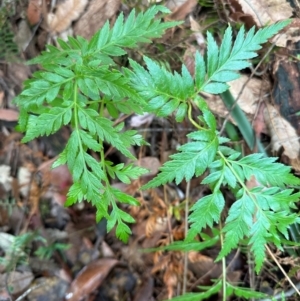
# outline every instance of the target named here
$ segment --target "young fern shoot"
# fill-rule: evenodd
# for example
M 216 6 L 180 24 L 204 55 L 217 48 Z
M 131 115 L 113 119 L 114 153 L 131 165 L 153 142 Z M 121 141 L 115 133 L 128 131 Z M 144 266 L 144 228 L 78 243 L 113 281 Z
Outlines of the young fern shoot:
M 19 129 L 25 133 L 23 143 L 41 136 L 53 134 L 66 124 L 73 130 L 65 148 L 52 167 L 67 164 L 73 178 L 73 184 L 68 192 L 66 206 L 85 200 L 93 203 L 97 210 L 97 220 L 107 218 L 107 231 L 116 227 L 116 236 L 126 242 L 131 232 L 127 224 L 134 222 L 133 218 L 119 207 L 118 203 L 139 205 L 137 200 L 110 185 L 109 178 L 117 178 L 126 184 L 148 171 L 135 165 L 114 164 L 106 160 L 104 153 L 104 144 L 111 145 L 128 158 L 136 160 L 128 150 L 130 146 L 146 143 L 137 132 L 123 129 L 124 124 L 115 125 L 114 120 L 121 114 L 150 112 L 164 118 L 174 113 L 177 123 L 188 117 L 196 130 L 188 134 L 189 142 L 181 146 L 162 167 L 158 176 L 145 185 L 143 189 L 159 186 L 173 181 L 177 184 L 184 180 L 189 181 L 192 177 L 201 175 L 208 169 L 211 173 L 201 182 L 211 186 L 211 194 L 197 201 L 190 210 L 189 221 L 190 227 L 186 241 L 191 242 L 204 227 L 219 223 L 225 202 L 221 187 L 228 186 L 234 191 L 236 200 L 230 209 L 223 229 L 225 240 L 218 259 L 227 255 L 231 249 L 236 248 L 241 240 L 246 238 L 253 252 L 257 271 L 261 269 L 265 254 L 265 244 L 270 242 L 281 248 L 281 237 L 288 239 L 288 226 L 300 220 L 292 210 L 300 195 L 287 188 L 288 185 L 300 185 L 300 180 L 290 173 L 290 168 L 275 162 L 277 158 L 264 158 L 260 153 L 241 158 L 240 154 L 224 145 L 229 140 L 220 136 L 217 130 L 216 119 L 200 96 L 200 92 L 219 94 L 229 89 L 226 83 L 239 77 L 238 71 L 250 65 L 249 59 L 255 57 L 262 44 L 287 25 L 288 21 L 280 22 L 254 32 L 254 27 L 246 33 L 243 27 L 239 30 L 236 40 L 232 45 L 232 31 L 229 27 L 219 48 L 211 34 L 207 34 L 207 61 L 197 52 L 195 60 L 195 78 L 183 64 L 181 74 L 169 72 L 149 58 L 144 56 L 145 68 L 132 59 L 129 68 L 119 69 L 114 62 L 113 57 L 126 55 L 126 48 L 136 48 L 139 43 L 150 43 L 153 38 L 162 36 L 165 30 L 179 24 L 175 22 L 163 22 L 156 14 L 169 12 L 163 6 L 155 6 L 136 16 L 133 10 L 125 22 L 122 13 L 111 29 L 108 22 L 88 41 L 80 37 L 75 38 L 69 37 L 67 41 L 58 40 L 60 48 L 51 46 L 31 63 L 40 63 L 44 69 L 34 73 L 33 78 L 25 82 L 24 89 L 15 101 L 20 109 Z M 261 186 L 250 189 L 244 184 L 254 176 Z M 191 118 L 191 108 L 196 105 L 202 112 L 196 121 Z M 92 156 L 90 151 L 97 153 L 99 158 Z

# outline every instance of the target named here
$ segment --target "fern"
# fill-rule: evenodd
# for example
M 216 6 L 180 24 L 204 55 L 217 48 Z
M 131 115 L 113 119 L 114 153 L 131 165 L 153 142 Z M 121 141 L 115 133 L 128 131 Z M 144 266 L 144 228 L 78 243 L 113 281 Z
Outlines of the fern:
M 300 222 L 298 215 L 292 212 L 300 195 L 288 189 L 288 185 L 300 185 L 300 180 L 290 173 L 290 168 L 276 162 L 276 158 L 264 158 L 260 153 L 244 157 L 224 144 L 230 140 L 219 135 L 216 120 L 203 99 L 199 96 L 201 92 L 217 94 L 228 90 L 227 82 L 239 77 L 238 71 L 250 65 L 249 60 L 255 57 L 262 44 L 290 22 L 285 21 L 266 27 L 255 32 L 253 27 L 247 34 L 242 26 L 232 44 L 232 30 L 229 26 L 219 47 L 209 32 L 207 36 L 207 53 L 206 60 L 197 52 L 195 60 L 195 77 L 191 76 L 186 67 L 182 66 L 181 74 L 170 72 L 148 57 L 144 57 L 144 67 L 132 59 L 128 68 L 118 69 L 112 58 L 126 54 L 126 48 L 136 48 L 139 43 L 149 43 L 153 38 L 160 37 L 166 29 L 179 24 L 174 22 L 163 22 L 155 15 L 169 12 L 161 6 L 153 6 L 147 11 L 136 16 L 133 10 L 125 22 L 122 13 L 111 29 L 108 23 L 88 41 L 80 37 L 75 38 L 69 37 L 67 41 L 59 40 L 60 49 L 52 46 L 31 62 L 43 65 L 43 70 L 34 73 L 33 78 L 24 82 L 24 89 L 15 101 L 20 108 L 19 129 L 25 133 L 23 143 L 41 136 L 53 134 L 65 125 L 70 125 L 72 133 L 65 148 L 52 167 L 67 164 L 74 181 L 68 193 L 66 206 L 85 200 L 93 203 L 97 210 L 97 221 L 106 217 L 108 232 L 115 227 L 117 237 L 126 242 L 131 232 L 128 223 L 133 223 L 134 219 L 120 208 L 118 204 L 138 205 L 138 201 L 110 185 L 109 178 L 116 178 L 127 184 L 147 171 L 132 164 L 113 164 L 104 157 L 104 143 L 111 145 L 128 158 L 135 159 L 129 151 L 129 146 L 145 144 L 142 137 L 134 131 L 123 131 L 124 124 L 115 125 L 114 120 L 120 114 L 151 112 L 163 118 L 173 114 L 179 123 L 187 117 L 196 129 L 187 135 L 188 141 L 162 166 L 159 174 L 142 188 L 146 189 L 175 181 L 176 184 L 209 171 L 202 183 L 210 186 L 211 193 L 196 202 L 190 210 L 189 219 L 190 227 L 185 242 L 173 247 L 186 250 L 188 243 L 190 248 L 201 249 L 202 245 L 193 240 L 207 226 L 211 227 L 219 221 L 226 202 L 220 188 L 227 185 L 234 192 L 236 200 L 231 207 L 220 235 L 225 237 L 222 249 L 217 259 L 221 259 L 245 240 L 253 251 L 257 273 L 261 269 L 265 256 L 265 244 L 274 243 L 278 248 L 282 248 L 281 238 L 288 240 L 288 229 L 291 224 Z M 230 286 L 227 282 L 221 281 L 200 296 L 188 294 L 184 300 L 199 300 L 218 291 L 222 282 L 224 292 L 246 296 L 246 291 Z M 259 184 L 250 190 L 245 183 L 254 176 Z M 194 106 L 199 108 L 201 115 L 194 121 L 191 113 Z M 92 156 L 90 151 L 98 155 Z
M 203 100 L 198 96 L 201 91 L 216 94 L 224 92 L 228 89 L 227 82 L 239 77 L 238 71 L 250 65 L 247 60 L 257 56 L 255 52 L 261 48 L 261 44 L 265 42 L 288 23 L 284 21 L 259 30 L 255 34 L 253 27 L 246 35 L 243 26 L 240 30 L 235 41 L 232 46 L 232 31 L 230 26 L 226 31 L 220 48 L 208 32 L 207 63 L 199 53 L 196 54 L 195 79 L 191 77 L 184 65 L 181 74 L 176 73 L 172 74 L 148 58 L 144 58 L 147 70 L 135 62 L 131 62 L 132 71 L 126 71 L 131 80 L 131 84 L 138 89 L 140 95 L 148 101 L 148 110 L 155 113 L 159 116 L 167 116 L 175 111 L 175 117 L 188 115 L 198 131 L 188 134 L 189 142 L 179 147 L 178 153 L 170 156 L 170 160 L 162 166 L 160 174 L 143 187 L 145 189 L 168 183 L 174 180 L 177 184 L 184 179 L 188 181 L 194 176 L 200 176 L 208 167 L 212 172 L 203 180 L 202 184 L 210 184 L 213 193 L 197 201 L 192 208 L 189 216 L 190 228 L 186 240 L 190 241 L 206 226 L 212 227 L 215 222 L 219 222 L 225 203 L 220 187 L 226 185 L 233 188 L 236 192 L 236 201 L 232 206 L 227 217 L 223 231 L 225 238 L 224 244 L 218 259 L 223 258 L 244 239 L 248 238 L 255 259 L 257 272 L 260 270 L 265 256 L 265 244 L 269 242 L 275 243 L 277 247 L 281 247 L 280 235 L 287 235 L 287 230 L 290 225 L 299 221 L 298 215 L 290 213 L 300 194 L 286 189 L 286 185 L 297 185 L 300 181 L 290 173 L 290 168 L 275 162 L 277 158 L 265 158 L 260 154 L 254 154 L 237 160 L 240 154 L 222 145 L 226 140 L 218 135 L 216 128 L 216 120 Z M 198 121 L 194 121 L 188 113 L 194 102 L 202 112 Z M 253 176 L 262 186 L 252 191 L 244 183 Z M 282 216 L 281 222 L 276 222 L 276 216 Z M 265 188 L 269 186 L 273 189 Z
M 2 59 L 6 61 L 12 60 L 12 59 L 16 60 L 19 52 L 18 46 L 16 44 L 14 40 L 14 33 L 12 29 L 11 21 L 10 19 L 14 14 L 15 13 L 13 8 L 14 4 L 10 4 L 7 2 L 5 2 L 1 4 L 0 11 L 0 59 Z
M 43 70 L 34 73 L 33 78 L 24 82 L 24 89 L 15 101 L 20 108 L 19 130 L 26 132 L 22 142 L 27 142 L 38 137 L 55 133 L 64 125 L 71 125 L 72 133 L 65 148 L 52 167 L 67 164 L 73 178 L 73 184 L 68 192 L 66 206 L 85 200 L 93 203 L 97 209 L 97 221 L 104 217 L 108 219 L 108 231 L 116 225 L 116 235 L 125 242 L 131 232 L 126 223 L 133 223 L 134 219 L 118 207 L 118 203 L 139 205 L 135 199 L 110 186 L 109 177 L 118 178 L 126 184 L 148 171 L 143 168 L 120 164 L 115 166 L 110 162 L 106 161 L 104 155 L 104 143 L 108 143 L 130 159 L 135 159 L 128 149 L 131 145 L 141 145 L 145 143 L 140 135 L 135 131 L 123 131 L 123 124 L 115 126 L 111 118 L 106 118 L 106 111 L 114 116 L 123 113 L 133 112 L 142 113 L 146 103 L 136 90 L 129 86 L 129 80 L 121 71 L 116 68 L 112 57 L 126 54 L 125 48 L 135 48 L 140 43 L 149 43 L 153 38 L 161 36 L 166 29 L 179 23 L 163 22 L 154 16 L 161 12 L 166 13 L 167 9 L 161 6 L 154 6 L 147 11 L 136 16 L 133 10 L 125 22 L 122 13 L 116 21 L 114 27 L 110 29 L 108 22 L 88 41 L 80 37 L 75 38 L 69 37 L 67 41 L 59 40 L 60 49 L 49 45 L 41 55 L 30 62 L 33 64 L 38 63 L 43 66 Z M 97 152 L 99 159 L 90 155 L 89 150 Z M 108 214 L 110 205 L 113 210 Z

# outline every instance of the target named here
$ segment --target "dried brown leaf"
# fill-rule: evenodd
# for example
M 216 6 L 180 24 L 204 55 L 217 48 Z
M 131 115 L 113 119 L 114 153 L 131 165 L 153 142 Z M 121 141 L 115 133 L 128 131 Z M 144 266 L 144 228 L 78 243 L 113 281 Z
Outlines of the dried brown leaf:
M 171 11 L 175 11 L 178 7 L 184 4 L 187 0 L 167 0 L 165 4 L 167 8 L 171 10 Z M 150 1 L 154 2 L 151 0 L 149 0 L 150 3 Z M 155 0 L 157 1 L 159 0 Z
M 194 274 L 196 278 L 198 278 L 197 282 L 198 284 L 207 285 L 210 283 L 211 279 L 215 279 L 219 277 L 222 273 L 222 265 L 219 263 L 215 263 L 213 259 L 210 257 L 200 254 L 197 255 L 190 252 L 188 256 L 189 260 L 188 269 Z
M 88 0 L 65 0 L 58 5 L 56 10 L 55 13 L 49 13 L 47 17 L 48 19 L 48 24 L 49 30 L 53 33 L 59 33 L 65 31 L 70 26 L 72 22 L 78 19 L 78 18 L 84 10 L 88 2 Z
M 238 1 L 242 7 L 244 13 L 252 16 L 258 26 L 263 26 L 277 22 L 277 21 L 287 19 L 293 15 L 293 11 L 290 5 L 287 1 L 281 0 L 267 0 L 263 1 L 259 0 L 254 0 L 250 1 L 246 0 L 238 0 Z
M 99 287 L 110 271 L 118 262 L 118 260 L 105 258 L 106 259 L 100 259 L 95 262 L 91 262 L 90 264 L 83 268 L 72 283 L 70 289 L 66 295 L 65 299 L 71 301 L 79 301 L 86 297 L 96 289 Z
M 198 3 L 198 1 L 196 0 L 187 0 L 187 1 L 178 7 L 173 13 L 168 16 L 168 19 L 173 20 L 184 20 L 189 13 L 191 13 Z
M 267 99 L 270 86 L 268 82 L 253 78 L 246 84 L 249 78 L 245 75 L 243 75 L 238 79 L 229 83 L 230 87 L 230 91 L 235 100 L 237 98 L 241 90 L 245 86 L 245 87 L 237 102 L 240 107 L 250 118 L 252 120 L 257 111 L 257 107 L 259 102 L 263 99 Z M 206 99 L 211 110 L 216 114 L 221 117 L 227 117 L 228 111 L 224 105 L 223 102 L 219 96 L 210 96 Z
M 9 109 L 0 109 L 0 120 L 11 121 L 17 121 L 19 116 L 19 113 L 16 111 Z
M 148 277 L 146 280 L 142 281 L 142 285 L 138 288 L 134 297 L 133 301 L 149 301 L 153 294 L 154 283 L 154 279 L 152 277 Z
M 161 164 L 157 157 L 153 157 L 148 156 L 141 158 L 137 163 L 138 166 L 148 169 L 150 171 L 144 176 L 154 176 L 158 173 L 159 169 L 161 166 Z
M 21 272 L 15 271 L 13 271 L 8 274 L 10 275 L 4 274 L 0 274 L 0 283 L 3 284 L 7 282 L 12 294 L 18 294 L 22 292 L 29 287 L 34 277 L 32 273 L 28 271 Z
M 259 106 L 258 110 L 253 123 L 253 128 L 257 137 L 260 137 L 261 134 L 267 132 L 266 127 L 265 121 L 264 119 L 264 115 L 265 103 L 260 103 Z
M 76 23 L 74 27 L 74 31 L 75 35 L 79 35 L 87 39 L 91 38 L 93 34 L 103 26 L 105 22 L 115 16 L 120 6 L 120 0 L 105 0 L 107 1 L 91 0 L 86 11 Z
M 154 232 L 162 232 L 166 230 L 167 226 L 167 217 L 162 217 L 158 216 L 155 214 L 156 215 L 151 215 L 148 219 L 146 224 L 146 228 L 145 233 L 147 237 L 152 237 L 152 236 Z
M 272 149 L 275 153 L 279 151 L 282 146 L 284 150 L 283 155 L 287 156 L 291 161 L 290 163 L 295 170 L 300 171 L 299 155 L 300 147 L 299 138 L 297 133 L 294 127 L 285 119 L 281 116 L 279 112 L 273 105 L 267 104 L 264 113 L 265 120 L 270 130 L 271 138 Z
M 0 105 L 2 108 L 4 101 L 5 95 L 4 91 L 1 90 L 0 93 Z
M 38 23 L 40 21 L 42 12 L 42 0 L 30 0 L 28 4 L 27 11 L 27 18 L 30 25 L 34 25 Z
M 59 204 L 63 206 L 65 202 L 67 193 L 69 188 L 72 184 L 72 177 L 69 170 L 66 165 L 62 165 L 56 168 L 52 169 L 51 167 L 56 158 L 44 162 L 40 165 L 38 169 L 42 174 L 43 188 L 48 192 L 47 196 L 51 196 L 54 201 Z
M 70 262 L 73 264 L 78 260 L 80 249 L 81 251 L 82 241 L 84 235 L 83 231 L 77 231 L 74 224 L 70 221 L 66 226 L 65 230 L 68 234 L 69 240 L 68 238 L 68 243 L 72 246 L 66 250 L 65 253 L 68 260 Z

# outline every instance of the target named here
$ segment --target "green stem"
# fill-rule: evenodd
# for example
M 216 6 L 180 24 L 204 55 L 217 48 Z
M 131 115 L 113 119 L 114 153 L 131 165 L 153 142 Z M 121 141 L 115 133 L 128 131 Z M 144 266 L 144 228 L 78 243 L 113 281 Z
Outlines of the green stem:
M 101 147 L 100 148 L 99 155 L 100 153 L 100 163 L 104 173 L 104 176 L 105 188 L 109 190 L 108 191 L 110 196 L 109 202 L 112 206 L 113 210 L 117 210 L 118 209 L 114 196 L 111 194 L 110 189 L 111 188 L 107 173 L 106 165 L 105 161 L 105 157 L 103 141 L 99 139 L 100 140 L 98 140 Z M 104 114 L 104 101 L 102 100 L 100 104 L 99 114 L 102 118 Z
M 223 301 L 226 301 L 226 271 L 227 273 L 226 264 L 226 259 L 224 256 L 222 259 L 222 283 L 223 297 Z M 221 248 L 223 248 L 223 241 L 222 228 L 221 223 L 219 223 L 220 233 L 220 238 Z
M 78 130 L 78 110 L 77 106 L 78 86 L 77 82 L 75 79 L 74 86 L 74 95 L 73 99 L 74 105 L 74 115 L 75 129 Z
M 191 123 L 199 130 L 205 129 L 204 128 L 200 126 L 200 125 L 195 122 L 192 116 L 192 106 L 191 102 L 188 102 L 188 118 Z
M 73 99 L 74 105 L 74 117 L 75 129 L 78 140 L 79 142 L 80 140 L 79 147 L 81 156 L 84 152 L 84 150 L 82 146 L 81 139 L 79 132 L 79 128 L 78 113 L 78 102 L 77 104 L 78 98 L 78 85 L 76 80 L 75 79 L 74 88 L 74 95 Z M 84 166 L 85 171 L 86 170 L 86 166 Z
M 241 186 L 245 191 L 251 199 L 255 205 L 257 209 L 258 210 L 262 213 L 264 213 L 264 212 L 260 207 L 255 198 L 251 192 L 245 184 L 243 180 L 241 179 L 232 166 L 225 156 L 223 155 L 221 151 L 218 151 L 218 153 L 222 158 L 227 166 L 231 171 Z

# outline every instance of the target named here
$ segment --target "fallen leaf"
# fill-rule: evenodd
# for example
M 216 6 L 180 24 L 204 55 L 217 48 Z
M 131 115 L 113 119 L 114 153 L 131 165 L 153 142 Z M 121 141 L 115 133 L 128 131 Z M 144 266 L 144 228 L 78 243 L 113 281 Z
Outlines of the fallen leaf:
M 66 196 L 69 189 L 72 184 L 72 177 L 68 168 L 66 165 L 61 165 L 53 169 L 52 166 L 53 162 L 58 158 L 55 158 L 42 163 L 39 167 L 38 170 L 42 172 L 43 183 L 44 187 L 48 187 L 47 191 L 49 196 L 59 205 L 63 206 L 66 200 Z
M 154 116 L 154 114 L 145 113 L 142 115 L 135 115 L 131 117 L 130 122 L 130 126 L 133 127 L 139 127 L 146 124 L 150 124 L 153 120 Z
M 7 165 L 0 165 L 0 182 L 3 186 L 5 190 L 6 191 L 7 191 L 11 190 L 12 178 L 10 175 L 11 169 L 11 167 Z
M 32 273 L 28 271 L 21 272 L 15 271 L 13 271 L 8 274 L 0 274 L 0 283 L 3 284 L 7 282 L 8 285 L 12 294 L 19 294 L 21 293 L 29 287 L 34 277 Z
M 282 146 L 284 150 L 283 155 L 287 156 L 291 161 L 290 163 L 295 170 L 300 171 L 299 153 L 300 149 L 299 137 L 294 127 L 285 119 L 281 116 L 279 112 L 273 105 L 267 104 L 264 113 L 265 121 L 269 128 L 271 137 L 272 151 L 278 152 Z
M 72 22 L 78 19 L 78 18 L 84 10 L 88 2 L 88 0 L 66 0 L 64 1 L 59 3 L 56 9 L 55 13 L 49 13 L 47 17 L 48 19 L 48 24 L 49 30 L 53 33 L 59 33 L 65 31 L 70 26 Z
M 168 19 L 173 20 L 184 20 L 189 13 L 191 13 L 198 3 L 198 1 L 196 0 L 187 0 L 186 2 L 181 5 L 173 11 L 173 13 L 168 16 Z
M 40 21 L 41 17 L 42 7 L 42 1 L 40 0 L 30 0 L 28 4 L 27 11 L 27 17 L 28 21 L 32 26 L 36 24 Z
M 0 91 L 0 106 L 2 107 L 3 106 L 5 94 L 4 91 Z
M 40 300 L 51 301 L 64 300 L 64 296 L 68 288 L 68 282 L 60 278 L 55 276 L 51 277 L 47 276 L 49 277 L 40 277 L 34 281 L 34 283 L 31 287 L 32 290 L 26 298 L 26 300 L 31 301 L 36 301 Z
M 270 87 L 269 82 L 253 78 L 246 84 L 249 78 L 245 75 L 243 75 L 238 79 L 229 83 L 230 87 L 230 91 L 234 99 L 236 99 L 240 93 L 241 89 L 244 87 L 242 94 L 240 95 L 237 103 L 244 112 L 248 115 L 250 120 L 253 120 L 253 116 L 256 114 L 257 110 L 258 103 L 263 99 L 267 100 L 268 95 Z M 216 114 L 221 117 L 226 117 L 228 113 L 227 109 L 224 105 L 222 99 L 218 96 L 208 96 L 207 101 L 210 109 Z M 233 120 L 230 121 L 234 122 Z
M 168 9 L 172 11 L 175 11 L 179 6 L 183 5 L 186 1 L 187 0 L 167 0 L 165 4 Z M 152 1 L 153 4 L 153 0 L 149 0 Z
M 115 255 L 111 247 L 103 240 L 101 244 L 101 255 L 102 253 L 103 257 L 107 257 L 106 258 L 115 256 Z
M 150 171 L 144 176 L 148 176 L 147 177 L 156 175 L 158 173 L 159 169 L 161 166 L 161 164 L 157 157 L 156 157 L 146 156 L 148 157 L 144 157 L 139 160 L 138 159 L 137 165 L 144 168 L 148 169 Z
M 264 0 L 266 1 L 256 0 L 249 1 L 247 0 L 237 0 L 241 6 L 244 13 L 252 16 L 258 26 L 262 27 L 268 24 L 272 24 L 278 21 L 287 19 L 293 15 L 293 11 L 292 8 L 288 2 L 283 0 Z
M 15 41 L 19 48 L 25 51 L 29 44 L 32 38 L 32 33 L 28 23 L 27 20 L 21 20 L 19 24 L 18 25 L 17 33 L 15 36 Z
M 30 66 L 23 63 L 11 62 L 7 67 L 7 75 L 10 81 L 11 81 L 15 84 L 17 89 L 15 89 L 15 91 L 19 91 L 22 89 L 23 83 L 26 80 L 30 77 L 32 73 L 31 74 Z
M 15 243 L 16 239 L 17 238 L 13 235 L 8 233 L 2 232 L 0 232 L 0 248 L 7 254 L 5 255 L 16 254 L 19 256 L 26 256 L 26 255 L 22 250 L 22 248 Z M 0 282 L 1 284 L 1 280 Z
M 253 122 L 253 128 L 255 132 L 256 136 L 256 137 L 260 137 L 261 134 L 267 132 L 266 130 L 266 126 L 264 118 L 264 115 L 265 103 L 260 103 L 262 104 L 258 104 L 259 106 L 257 113 Z
M 27 197 L 29 193 L 31 180 L 32 174 L 28 167 L 22 166 L 21 166 L 18 171 L 18 175 L 17 175 L 19 187 L 19 191 L 23 197 Z
M 154 284 L 154 280 L 151 276 L 143 280 L 142 283 L 142 285 L 138 288 L 133 300 L 134 301 L 149 301 L 151 298 L 153 294 Z
M 109 300 L 113 301 L 122 300 L 131 300 L 131 295 L 134 290 L 139 279 L 136 274 L 128 270 L 120 268 L 115 268 L 112 272 L 108 279 L 105 280 L 105 285 L 101 286 L 95 300 Z
M 120 0 L 105 0 L 107 1 L 91 0 L 86 11 L 80 18 L 76 23 L 74 27 L 74 31 L 75 35 L 79 35 L 87 39 L 90 39 L 94 33 L 100 29 L 104 24 L 105 22 L 115 16 L 120 6 Z
M 0 109 L 0 120 L 11 121 L 17 121 L 19 116 L 19 113 L 16 111 L 9 109 Z
M 118 262 L 118 260 L 106 258 L 105 258 L 95 261 L 97 262 L 92 262 L 81 270 L 75 279 L 72 283 L 70 288 L 68 292 L 65 297 L 66 300 L 73 301 L 79 301 L 86 297 L 91 293 L 98 287 L 99 287 L 110 271 Z
M 189 17 L 191 30 L 195 33 L 193 34 L 195 37 L 198 45 L 201 50 L 201 54 L 203 54 L 204 51 L 203 51 L 206 46 L 206 41 L 204 35 L 203 35 L 201 27 L 199 23 L 191 16 Z M 191 48 L 191 45 L 190 46 Z M 194 71 L 193 72 L 194 74 Z

